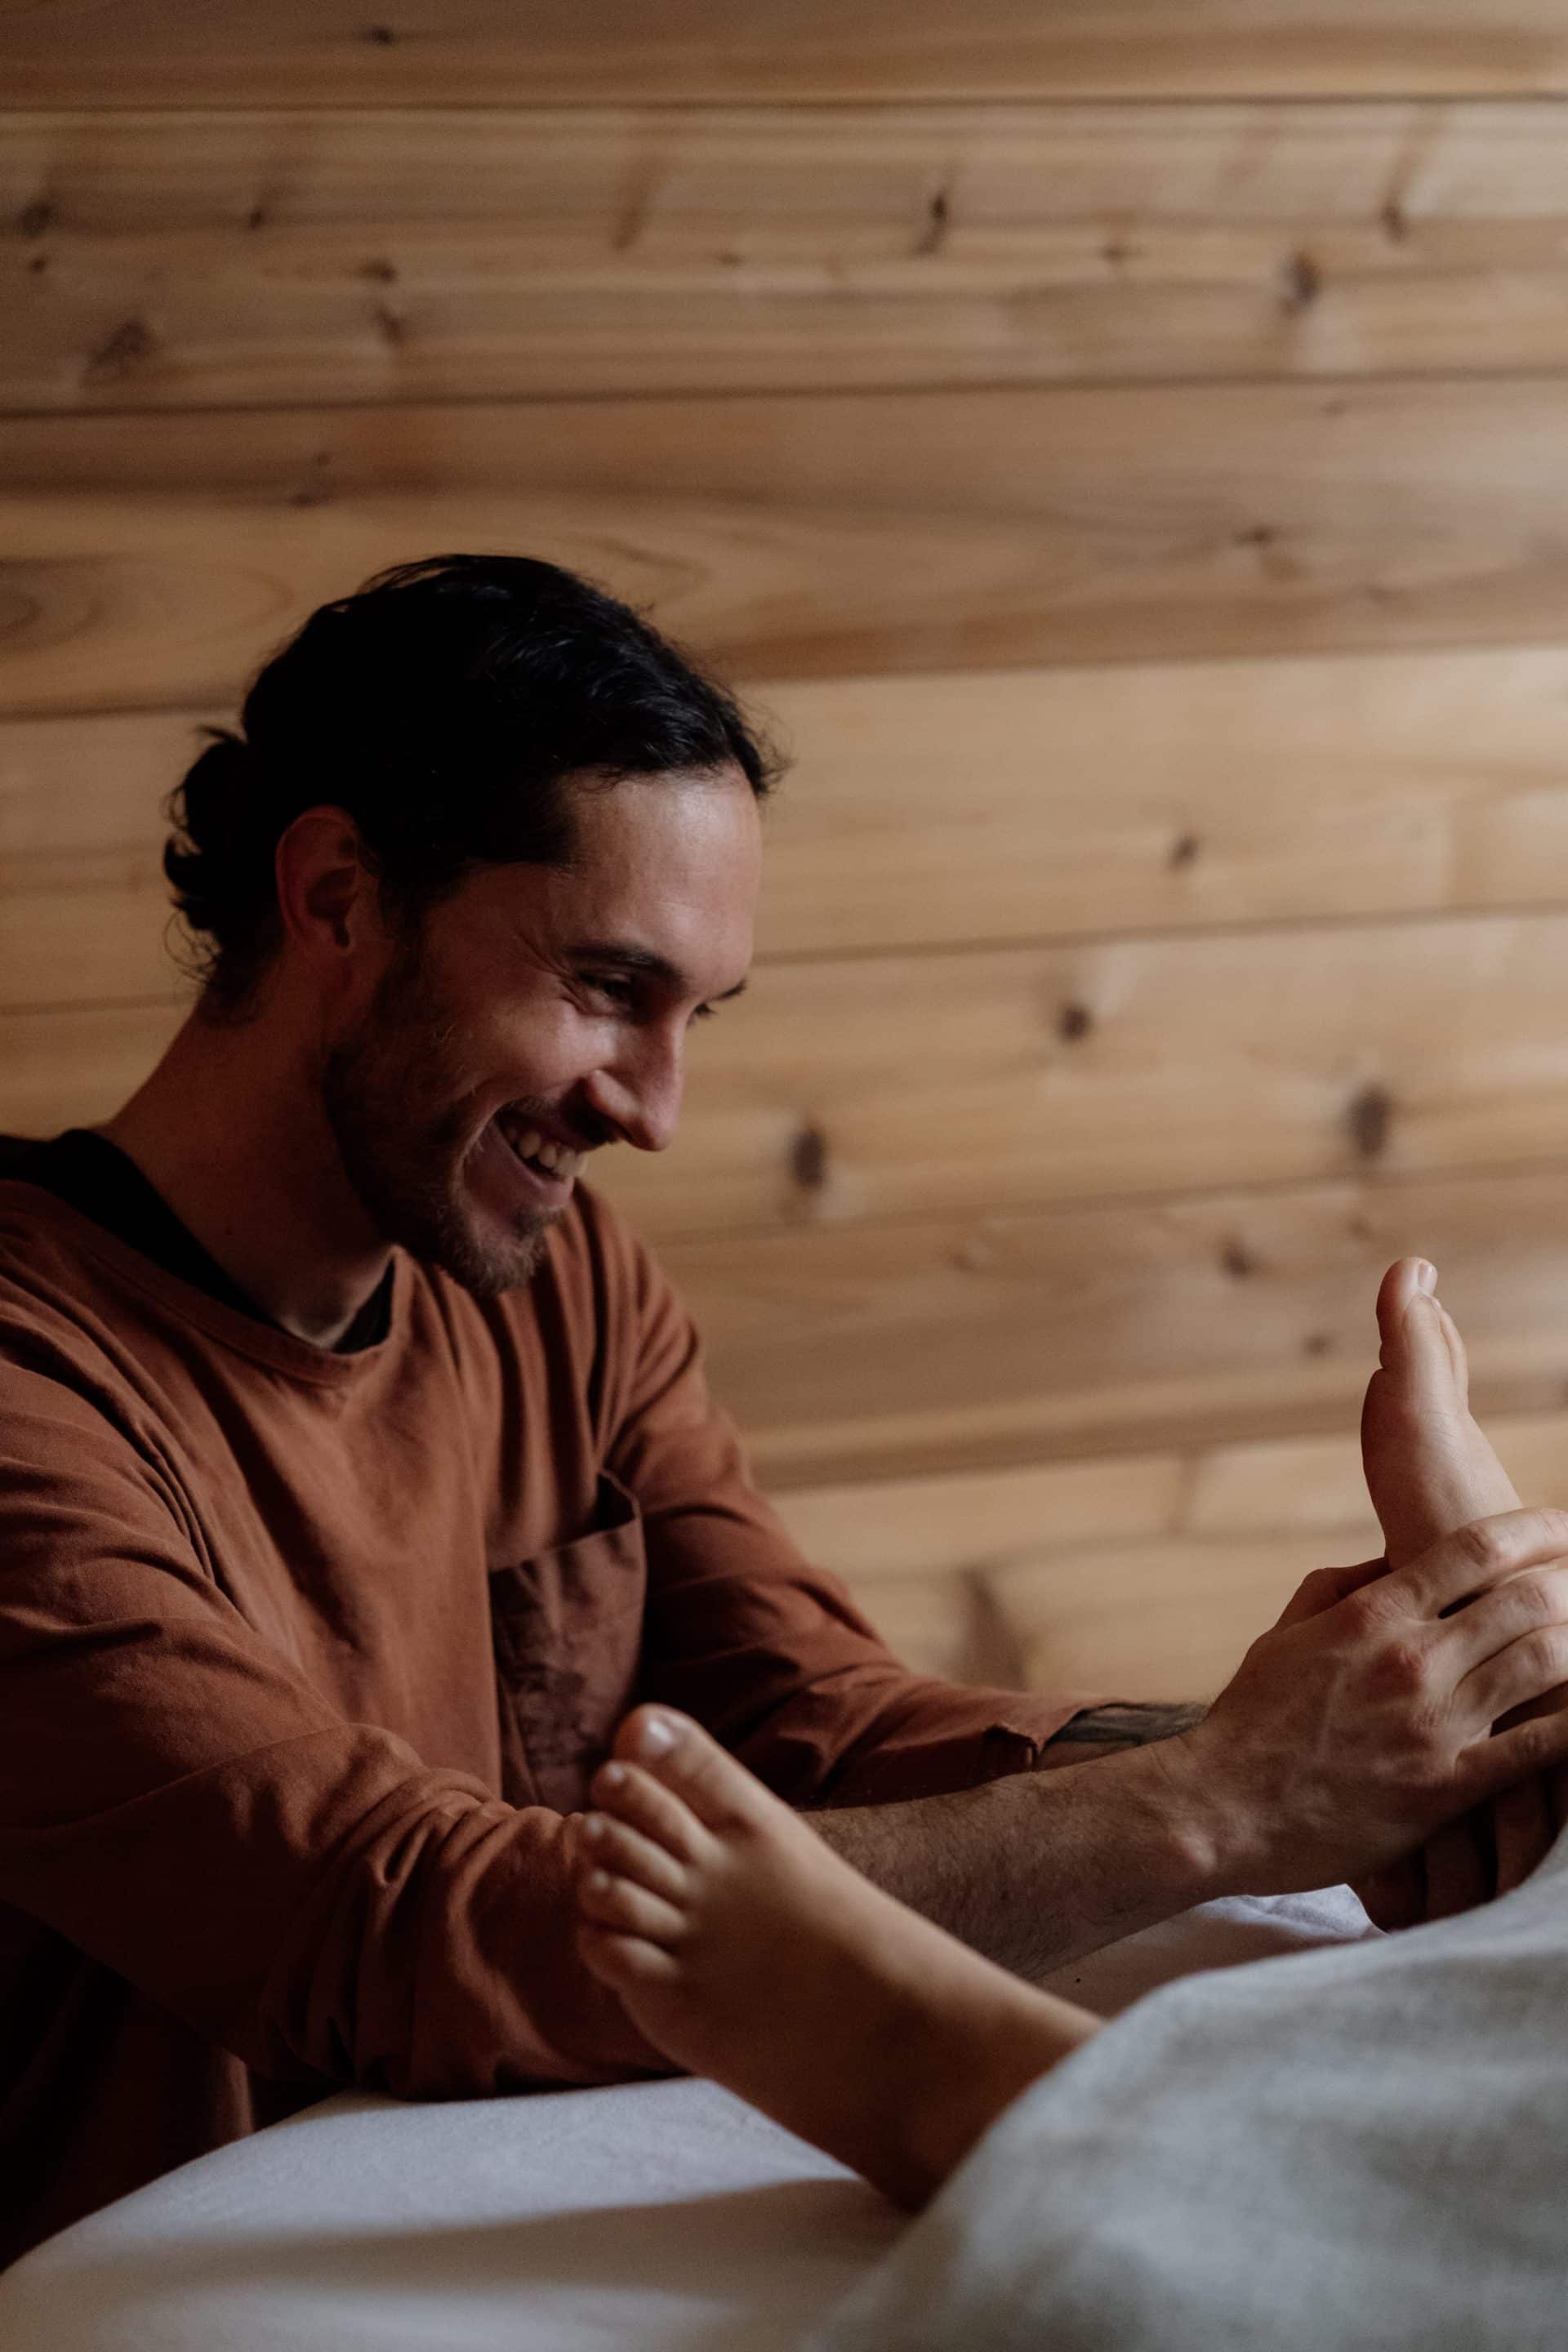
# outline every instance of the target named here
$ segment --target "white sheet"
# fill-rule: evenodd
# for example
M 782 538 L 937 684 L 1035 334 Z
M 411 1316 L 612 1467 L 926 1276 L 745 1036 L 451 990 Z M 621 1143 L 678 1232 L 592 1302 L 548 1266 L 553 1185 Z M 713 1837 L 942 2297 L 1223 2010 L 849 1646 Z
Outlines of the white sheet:
M 993 2128 L 897 2250 L 811 2345 L 822 2352 L 1562 2352 L 1568 2329 L 1568 1836 L 1525 1886 L 1500 1903 L 1413 1934 L 1193 1980 L 1160 1992 L 1031 2088 Z
M 679 2082 L 434 2106 L 346 2095 L 187 2167 L 66 2231 L 0 2278 L 0 2345 L 8 2352 L 780 2352 L 821 2321 L 889 2250 L 906 2225 L 872 2190 L 710 2084 Z M 1359 1905 L 1342 1890 L 1280 1903 L 1213 1905 L 1065 1970 L 1053 1983 L 1107 2015 L 1171 1976 L 1368 1932 Z

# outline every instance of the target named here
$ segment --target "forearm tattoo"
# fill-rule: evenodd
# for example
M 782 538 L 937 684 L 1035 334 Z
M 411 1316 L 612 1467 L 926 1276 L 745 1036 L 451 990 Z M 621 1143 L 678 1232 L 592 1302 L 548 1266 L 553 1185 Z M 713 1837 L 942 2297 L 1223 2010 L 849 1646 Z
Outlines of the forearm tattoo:
M 1128 1748 L 1155 1743 L 1190 1730 L 1204 1719 L 1208 1708 L 1203 1704 L 1114 1702 L 1081 1712 L 1058 1731 L 1047 1744 L 1051 1748 L 1071 1745 Z

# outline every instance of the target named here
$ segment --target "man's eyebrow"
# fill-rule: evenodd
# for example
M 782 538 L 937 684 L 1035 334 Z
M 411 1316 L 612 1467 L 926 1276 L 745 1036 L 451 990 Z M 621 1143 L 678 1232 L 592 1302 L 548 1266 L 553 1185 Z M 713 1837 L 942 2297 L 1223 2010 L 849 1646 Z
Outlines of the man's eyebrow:
M 655 982 L 679 994 L 690 993 L 689 979 L 680 967 L 659 952 L 627 942 L 587 941 L 575 945 L 571 951 L 574 962 L 607 966 Z M 727 1003 L 739 996 L 748 984 L 744 977 L 731 988 L 708 1002 Z

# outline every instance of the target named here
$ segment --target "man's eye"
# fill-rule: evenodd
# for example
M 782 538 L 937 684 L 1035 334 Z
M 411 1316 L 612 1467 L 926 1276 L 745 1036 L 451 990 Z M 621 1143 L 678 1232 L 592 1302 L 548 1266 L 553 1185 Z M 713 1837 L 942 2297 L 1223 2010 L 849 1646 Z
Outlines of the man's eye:
M 719 1006 L 705 1003 L 695 1007 L 690 1017 L 695 1022 L 710 1021 L 718 1016 Z
M 629 1005 L 634 1002 L 634 987 L 630 980 L 622 975 L 602 974 L 585 974 L 582 976 L 584 985 L 597 994 L 609 998 L 617 1004 Z

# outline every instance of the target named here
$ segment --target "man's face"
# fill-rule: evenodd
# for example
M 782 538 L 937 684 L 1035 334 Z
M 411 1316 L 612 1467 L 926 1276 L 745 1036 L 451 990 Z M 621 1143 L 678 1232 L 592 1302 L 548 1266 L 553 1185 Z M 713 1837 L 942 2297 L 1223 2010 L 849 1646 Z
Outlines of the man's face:
M 580 1154 L 616 1140 L 660 1150 L 672 1138 L 679 1112 L 689 1026 L 742 985 L 750 961 L 760 868 L 760 822 L 752 789 L 737 769 L 708 777 L 662 776 L 574 793 L 577 857 L 569 869 L 518 865 L 481 868 L 429 913 L 419 935 L 391 947 L 368 1005 L 332 1043 L 322 1067 L 323 1106 L 350 1182 L 381 1234 L 484 1297 L 525 1282 L 537 1265 L 547 1229 L 566 1209 Z

